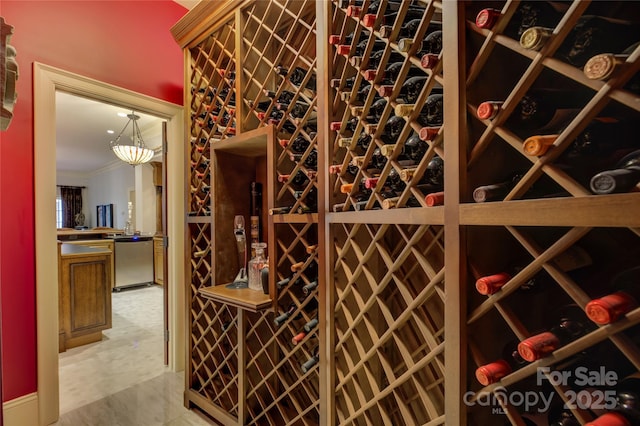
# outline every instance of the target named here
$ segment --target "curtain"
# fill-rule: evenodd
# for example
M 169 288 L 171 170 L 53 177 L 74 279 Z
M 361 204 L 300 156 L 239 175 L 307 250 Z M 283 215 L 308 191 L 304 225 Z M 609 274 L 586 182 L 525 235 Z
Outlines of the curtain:
M 82 189 L 78 187 L 61 187 L 60 189 L 62 202 L 63 222 L 63 227 L 67 227 L 72 228 L 76 226 L 75 221 L 75 216 L 82 212 Z

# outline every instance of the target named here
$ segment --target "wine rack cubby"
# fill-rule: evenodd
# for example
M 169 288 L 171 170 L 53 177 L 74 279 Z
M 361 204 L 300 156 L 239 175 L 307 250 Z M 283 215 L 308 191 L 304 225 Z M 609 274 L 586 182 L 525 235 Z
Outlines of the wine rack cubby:
M 640 310 L 635 305 L 609 320 L 599 300 L 640 276 L 640 202 L 636 158 L 640 145 L 632 130 L 640 115 L 638 95 L 640 1 L 450 1 L 416 0 L 252 1 L 204 1 L 171 30 L 188 58 L 185 105 L 189 114 L 187 212 L 190 272 L 186 278 L 191 310 L 186 404 L 198 407 L 223 424 L 280 425 L 526 425 L 585 424 L 616 409 L 617 401 L 603 409 L 593 402 L 600 392 L 618 392 L 640 368 Z M 232 231 L 234 214 L 249 215 L 248 187 L 253 181 L 263 184 L 262 240 L 268 243 L 269 293 L 248 301 L 220 297 L 223 285 L 234 278 L 237 262 Z M 616 372 L 615 382 L 585 386 L 575 379 L 578 366 L 590 372 Z M 549 406 L 526 406 L 504 396 L 531 393 L 548 395 Z M 561 344 L 540 348 L 538 343 L 549 329 Z M 562 373 L 573 378 L 561 383 L 552 381 Z M 610 76 L 602 70 L 612 64 Z

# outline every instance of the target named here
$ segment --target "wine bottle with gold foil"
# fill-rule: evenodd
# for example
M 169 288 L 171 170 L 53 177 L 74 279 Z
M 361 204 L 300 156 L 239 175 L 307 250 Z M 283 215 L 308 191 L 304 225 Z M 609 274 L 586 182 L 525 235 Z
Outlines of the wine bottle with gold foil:
M 583 15 L 579 19 L 556 52 L 555 57 L 574 66 L 582 68 L 593 55 L 600 53 L 622 51 L 632 44 L 638 41 L 638 34 L 640 34 L 640 26 L 630 22 L 592 15 Z M 553 28 L 538 26 L 533 26 L 522 33 L 520 40 L 520 45 L 525 48 L 533 50 L 540 50 L 553 33 Z

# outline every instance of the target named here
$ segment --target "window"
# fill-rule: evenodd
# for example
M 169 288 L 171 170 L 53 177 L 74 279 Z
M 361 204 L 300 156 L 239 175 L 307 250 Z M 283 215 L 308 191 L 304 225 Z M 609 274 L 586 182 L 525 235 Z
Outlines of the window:
M 58 228 L 62 228 L 63 226 L 63 205 L 61 197 L 58 195 L 56 198 L 56 227 Z

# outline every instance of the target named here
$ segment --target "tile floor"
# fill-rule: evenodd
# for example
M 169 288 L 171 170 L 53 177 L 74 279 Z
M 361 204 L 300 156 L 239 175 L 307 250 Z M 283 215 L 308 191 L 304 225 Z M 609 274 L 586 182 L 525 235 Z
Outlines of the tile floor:
M 207 426 L 213 423 L 196 412 L 187 410 L 183 405 L 184 373 L 172 373 L 163 365 L 162 288 L 157 286 L 126 290 L 112 295 L 112 328 L 103 332 L 103 341 L 67 350 L 59 355 L 60 407 L 60 418 L 56 426 L 133 426 L 161 425 L 182 426 Z

